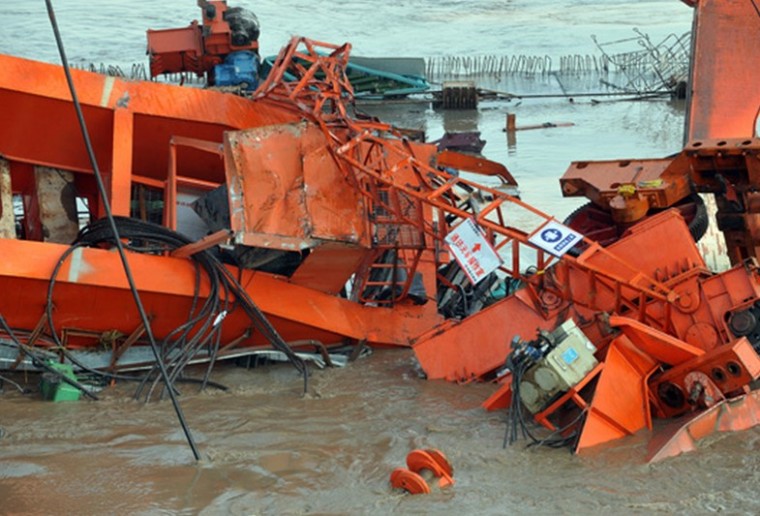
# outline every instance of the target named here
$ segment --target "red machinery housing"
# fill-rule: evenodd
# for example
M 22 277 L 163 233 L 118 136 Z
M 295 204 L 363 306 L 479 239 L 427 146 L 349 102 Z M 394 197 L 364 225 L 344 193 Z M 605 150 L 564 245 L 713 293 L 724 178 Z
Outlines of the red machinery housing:
M 257 18 L 252 12 L 238 7 L 228 7 L 225 0 L 199 0 L 198 4 L 202 9 L 202 24 L 195 20 L 187 27 L 174 29 L 147 30 L 148 46 L 148 53 L 150 57 L 150 72 L 152 77 L 164 74 L 191 72 L 200 77 L 213 72 L 215 66 L 222 64 L 227 56 L 235 52 L 250 51 L 258 54 L 258 39 L 260 31 Z

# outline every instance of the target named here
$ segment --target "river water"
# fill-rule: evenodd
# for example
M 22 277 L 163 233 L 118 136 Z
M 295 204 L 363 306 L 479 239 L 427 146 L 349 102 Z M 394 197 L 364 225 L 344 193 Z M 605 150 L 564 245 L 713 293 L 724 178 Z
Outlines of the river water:
M 621 441 L 616 446 L 577 458 L 564 450 L 503 448 L 504 414 L 484 412 L 478 405 L 494 390 L 490 384 L 455 385 L 419 379 L 411 351 L 382 350 L 345 368 L 315 371 L 307 397 L 301 395 L 301 382 L 289 366 L 272 366 L 249 369 L 218 365 L 213 379 L 231 387 L 230 392 L 183 390 L 182 404 L 204 459 L 196 465 L 167 402 L 143 404 L 130 400 L 131 386 L 118 385 L 103 392 L 103 401 L 53 404 L 15 393 L 7 383 L 0 399 L 0 514 L 360 514 L 412 513 L 475 514 L 699 513 L 718 512 L 756 514 L 760 511 L 755 482 L 760 480 L 760 467 L 753 453 L 760 447 L 760 430 L 713 437 L 698 452 L 654 465 L 643 464 L 648 434 Z M 656 40 L 690 29 L 691 11 L 677 0 L 636 1 L 416 0 L 397 2 L 284 0 L 251 4 L 261 21 L 263 54 L 274 53 L 293 33 L 336 43 L 351 41 L 357 54 L 369 56 L 542 55 L 588 54 L 595 52 L 591 34 L 603 41 L 630 38 L 636 26 Z M 480 130 L 488 143 L 483 154 L 507 165 L 520 183 L 523 199 L 561 219 L 582 201 L 561 198 L 557 180 L 572 160 L 664 156 L 681 150 L 683 107 L 669 102 L 593 102 L 581 98 L 484 103 L 476 114 L 435 111 L 423 104 L 367 108 L 406 127 L 424 128 L 431 140 L 448 130 Z M 58 17 L 70 59 L 124 65 L 144 61 L 144 28 L 181 27 L 200 14 L 193 0 L 151 2 L 58 0 Z M 55 62 L 57 56 L 42 0 L 0 4 L 0 52 Z M 456 486 L 446 491 L 416 498 L 392 492 L 387 481 L 392 470 L 403 465 L 408 451 L 422 447 L 440 448 L 453 463 Z M 502 131 L 507 111 L 517 114 L 518 124 L 572 122 L 573 126 L 521 132 L 510 142 Z M 556 77 L 544 77 L 508 85 L 522 93 L 557 91 Z

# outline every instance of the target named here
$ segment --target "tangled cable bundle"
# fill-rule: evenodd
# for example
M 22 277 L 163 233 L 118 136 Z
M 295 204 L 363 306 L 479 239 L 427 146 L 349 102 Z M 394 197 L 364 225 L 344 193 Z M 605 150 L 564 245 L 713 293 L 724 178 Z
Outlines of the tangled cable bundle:
M 221 328 L 228 313 L 239 309 L 244 311 L 255 329 L 277 350 L 283 353 L 304 378 L 304 392 L 307 388 L 308 372 L 305 362 L 293 352 L 227 267 L 209 250 L 203 250 L 191 256 L 196 268 L 195 292 L 187 320 L 160 341 L 161 359 L 169 372 L 169 384 L 173 390 L 175 382 L 183 381 L 182 374 L 184 369 L 199 352 L 205 349 L 209 356 L 208 366 L 201 386 L 213 385 L 208 379 L 220 349 Z M 65 349 L 56 332 L 53 319 L 53 293 L 58 273 L 70 254 L 77 248 L 113 244 L 114 238 L 108 219 L 100 219 L 82 229 L 73 244 L 60 258 L 53 272 L 48 290 L 46 310 L 52 338 L 70 361 L 84 370 L 110 378 L 135 380 L 135 377 L 95 370 L 84 365 Z M 128 242 L 126 246 L 131 251 L 162 254 L 192 243 L 190 239 L 174 231 L 159 225 L 125 217 L 114 217 L 119 236 Z M 149 400 L 162 379 L 159 373 L 159 367 L 156 363 L 151 370 L 141 378 L 135 397 Z M 201 276 L 204 272 L 208 280 L 209 292 L 204 301 L 200 299 Z
M 512 374 L 511 380 L 512 396 L 507 418 L 507 426 L 502 447 L 514 444 L 522 437 L 529 440 L 528 446 L 544 446 L 552 448 L 571 447 L 575 445 L 580 434 L 577 430 L 581 425 L 586 412 L 582 411 L 571 421 L 544 437 L 537 436 L 531 428 L 526 413 L 526 408 L 523 403 L 520 394 L 520 388 L 524 375 L 535 363 L 529 360 L 515 360 L 514 352 L 507 356 L 506 366 Z

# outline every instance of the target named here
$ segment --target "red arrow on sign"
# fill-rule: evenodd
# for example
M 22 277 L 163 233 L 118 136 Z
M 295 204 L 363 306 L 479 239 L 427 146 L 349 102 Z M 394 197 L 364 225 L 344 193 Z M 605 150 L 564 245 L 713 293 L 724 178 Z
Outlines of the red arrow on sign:
M 472 252 L 476 252 L 480 250 L 481 248 L 481 244 L 479 243 L 477 243 L 473 246 L 472 251 Z

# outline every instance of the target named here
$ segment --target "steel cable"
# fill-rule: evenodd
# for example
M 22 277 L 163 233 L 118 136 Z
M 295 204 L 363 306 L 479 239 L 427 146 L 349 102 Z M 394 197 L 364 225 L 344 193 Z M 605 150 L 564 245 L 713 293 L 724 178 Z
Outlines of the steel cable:
M 51 0 L 45 0 L 49 18 L 61 59 L 63 68 L 69 88 L 89 159 L 91 163 L 104 211 L 113 231 L 114 240 L 134 299 L 135 304 L 143 324 L 156 360 L 159 365 L 162 377 L 168 386 L 168 374 L 160 358 L 159 352 L 149 321 L 138 292 L 114 220 L 107 194 L 90 139 L 83 113 L 72 78 L 67 57 Z M 196 461 L 200 460 L 201 457 L 176 396 L 169 388 L 170 397 L 177 417 Z

